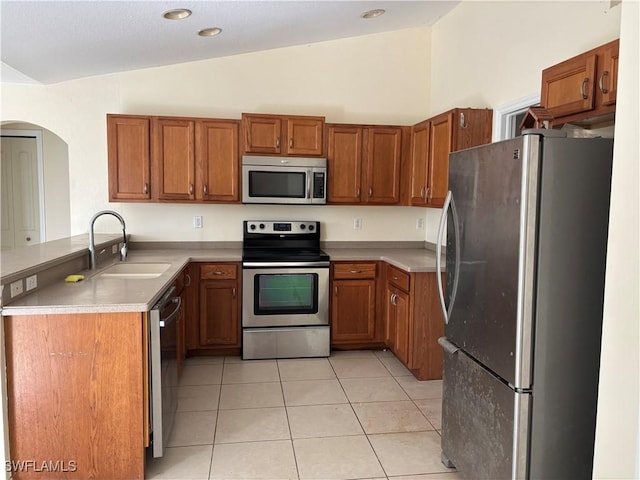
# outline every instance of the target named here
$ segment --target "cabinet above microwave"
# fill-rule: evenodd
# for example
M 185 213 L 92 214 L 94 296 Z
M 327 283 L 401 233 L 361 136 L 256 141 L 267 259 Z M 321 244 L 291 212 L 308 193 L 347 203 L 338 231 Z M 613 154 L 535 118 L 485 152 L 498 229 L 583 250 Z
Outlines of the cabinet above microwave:
M 319 116 L 283 115 L 242 113 L 243 152 L 248 154 L 322 157 L 324 148 L 324 132 L 325 118 Z

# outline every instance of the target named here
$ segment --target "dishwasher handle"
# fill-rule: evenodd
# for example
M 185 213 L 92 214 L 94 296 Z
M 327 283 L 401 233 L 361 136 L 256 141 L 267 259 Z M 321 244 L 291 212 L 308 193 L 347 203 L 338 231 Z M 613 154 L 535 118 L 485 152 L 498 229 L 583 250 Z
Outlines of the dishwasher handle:
M 172 312 L 164 318 L 160 318 L 159 324 L 161 329 L 167 326 L 175 319 L 178 314 L 181 307 L 181 297 L 172 297 L 169 301 L 165 303 L 165 306 L 172 302 L 177 305 Z

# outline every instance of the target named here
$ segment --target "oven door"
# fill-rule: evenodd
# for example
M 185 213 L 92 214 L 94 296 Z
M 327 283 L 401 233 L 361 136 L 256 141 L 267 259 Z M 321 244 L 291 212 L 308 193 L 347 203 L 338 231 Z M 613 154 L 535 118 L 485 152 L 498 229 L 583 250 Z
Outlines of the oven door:
M 264 263 L 243 263 L 243 307 L 242 321 L 243 327 L 303 326 L 310 325 L 328 325 L 328 299 L 329 273 L 328 262 L 310 262 Z

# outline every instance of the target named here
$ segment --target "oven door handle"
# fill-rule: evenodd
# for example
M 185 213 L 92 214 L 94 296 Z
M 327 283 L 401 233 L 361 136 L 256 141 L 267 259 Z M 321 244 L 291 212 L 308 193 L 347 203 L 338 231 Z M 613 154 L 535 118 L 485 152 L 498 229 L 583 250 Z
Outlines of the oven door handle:
M 308 267 L 329 267 L 330 263 L 329 261 L 319 261 L 315 262 L 310 262 L 243 262 L 243 268 L 272 268 L 295 267 L 305 268 Z

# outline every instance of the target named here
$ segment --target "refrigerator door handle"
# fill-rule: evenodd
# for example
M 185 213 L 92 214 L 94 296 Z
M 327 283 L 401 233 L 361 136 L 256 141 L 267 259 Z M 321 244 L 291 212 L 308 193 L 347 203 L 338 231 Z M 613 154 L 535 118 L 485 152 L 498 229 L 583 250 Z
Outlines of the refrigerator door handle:
M 446 221 L 449 208 L 451 208 L 454 227 L 454 236 L 455 262 L 453 275 L 453 283 L 448 310 L 445 303 L 444 294 L 442 283 L 438 277 L 437 283 L 439 296 L 445 322 L 448 325 L 452 309 L 454 304 L 458 286 L 459 275 L 460 257 L 459 223 L 452 192 L 448 190 L 443 207 L 438 232 L 436 244 L 436 271 L 439 278 L 442 274 L 441 254 Z

